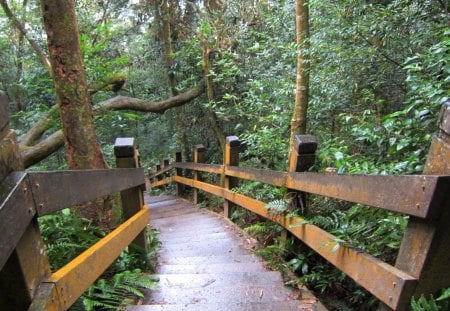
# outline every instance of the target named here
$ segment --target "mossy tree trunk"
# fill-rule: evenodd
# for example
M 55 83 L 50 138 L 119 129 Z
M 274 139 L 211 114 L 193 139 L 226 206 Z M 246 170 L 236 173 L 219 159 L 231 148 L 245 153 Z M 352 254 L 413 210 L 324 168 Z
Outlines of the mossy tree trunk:
M 70 169 L 105 169 L 106 165 L 96 135 L 89 91 L 81 52 L 78 28 L 73 0 L 62 1 L 42 0 L 41 5 L 47 37 L 53 79 L 56 91 L 57 103 L 60 109 L 60 116 L 68 165 Z M 112 209 L 110 196 L 78 206 L 74 211 L 80 216 L 94 220 L 95 224 L 106 229 L 112 227 Z
M 309 67 L 306 52 L 308 47 L 309 27 L 309 10 L 307 2 L 304 0 L 296 0 L 296 39 L 298 47 L 297 62 L 297 74 L 296 81 L 295 102 L 291 124 L 291 133 L 290 144 L 291 146 L 295 135 L 306 133 L 308 103 L 309 83 Z
M 60 113 L 68 164 L 71 169 L 102 169 L 106 166 L 95 132 L 91 102 L 80 46 L 79 35 L 74 4 L 74 0 L 62 1 L 42 0 L 41 5 L 44 23 L 47 35 L 48 46 L 54 83 L 56 91 L 57 102 L 60 108 Z

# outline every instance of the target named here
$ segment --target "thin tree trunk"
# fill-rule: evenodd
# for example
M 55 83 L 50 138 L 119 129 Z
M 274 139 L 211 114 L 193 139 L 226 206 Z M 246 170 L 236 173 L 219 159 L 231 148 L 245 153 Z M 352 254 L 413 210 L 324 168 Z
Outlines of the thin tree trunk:
M 213 129 L 219 142 L 221 151 L 224 155 L 226 143 L 226 138 L 222 128 L 220 127 L 217 116 L 213 110 L 211 105 L 214 100 L 214 93 L 212 80 L 210 76 L 210 50 L 208 46 L 207 40 L 205 38 L 201 38 L 202 49 L 203 67 L 207 97 L 209 104 L 207 110 L 207 114 L 211 123 Z
M 306 133 L 308 101 L 309 83 L 309 66 L 306 54 L 306 50 L 308 46 L 309 28 L 309 12 L 307 2 L 304 0 L 296 0 L 296 38 L 298 47 L 297 66 L 297 75 L 296 82 L 295 103 L 291 122 L 290 149 L 292 150 L 295 135 Z
M 83 61 L 80 48 L 79 36 L 74 4 L 73 0 L 64 1 L 42 0 L 41 5 L 48 44 L 57 100 L 60 110 L 61 121 L 65 139 L 66 153 L 68 164 L 71 169 L 99 169 L 107 167 L 98 143 L 94 126 L 90 96 L 86 79 Z

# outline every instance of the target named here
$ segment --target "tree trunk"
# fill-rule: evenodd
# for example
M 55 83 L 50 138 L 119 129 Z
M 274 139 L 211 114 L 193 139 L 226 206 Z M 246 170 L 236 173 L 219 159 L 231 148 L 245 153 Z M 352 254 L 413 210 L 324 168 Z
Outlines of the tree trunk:
M 162 35 L 164 47 L 164 57 L 167 74 L 172 97 L 178 95 L 176 88 L 176 73 L 174 68 L 173 53 L 171 35 L 171 12 L 170 8 L 169 3 L 165 0 L 162 5 L 163 6 L 162 19 Z M 182 154 L 183 158 L 187 159 L 188 153 L 187 138 L 182 116 L 183 114 L 182 107 L 175 107 L 176 120 L 175 118 L 176 126 L 176 130 L 178 139 L 177 143 L 181 149 Z
M 297 68 L 296 88 L 295 97 L 295 102 L 291 124 L 290 146 L 289 150 L 292 150 L 295 135 L 304 134 L 306 133 L 309 86 L 309 67 L 306 55 L 306 50 L 308 46 L 309 28 L 309 11 L 307 3 L 305 0 L 296 0 L 296 38 L 298 47 Z
M 94 125 L 90 98 L 81 51 L 74 4 L 73 0 L 63 1 L 42 0 L 41 5 L 44 23 L 47 34 L 48 47 L 56 92 L 57 101 L 60 108 L 61 121 L 63 130 L 68 164 L 71 169 L 101 169 L 106 167 L 96 135 Z
M 226 144 L 226 138 L 222 128 L 219 125 L 217 116 L 213 110 L 211 105 L 214 100 L 214 92 L 213 87 L 212 80 L 210 76 L 210 51 L 207 40 L 205 38 L 201 38 L 202 52 L 203 65 L 203 69 L 205 80 L 205 84 L 208 102 L 210 103 L 207 109 L 207 114 L 211 123 L 213 129 L 219 142 L 221 151 L 224 155 Z

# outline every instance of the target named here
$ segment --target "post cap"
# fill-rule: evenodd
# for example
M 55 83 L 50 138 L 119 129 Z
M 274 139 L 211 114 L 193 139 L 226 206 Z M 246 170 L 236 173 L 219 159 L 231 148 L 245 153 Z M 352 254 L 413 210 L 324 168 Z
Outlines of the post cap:
M 199 144 L 194 146 L 194 151 L 200 152 L 204 152 L 205 150 L 205 148 L 203 144 Z
M 295 135 L 294 143 L 294 147 L 298 154 L 314 154 L 317 148 L 317 142 L 314 135 Z
M 136 148 L 136 140 L 132 137 L 129 137 L 125 138 L 116 138 L 114 146 L 114 152 L 115 156 L 119 158 L 126 157 L 134 157 L 134 151 Z
M 236 136 L 227 136 L 226 139 L 226 144 L 230 146 L 231 147 L 238 147 L 240 146 L 240 142 L 238 137 Z

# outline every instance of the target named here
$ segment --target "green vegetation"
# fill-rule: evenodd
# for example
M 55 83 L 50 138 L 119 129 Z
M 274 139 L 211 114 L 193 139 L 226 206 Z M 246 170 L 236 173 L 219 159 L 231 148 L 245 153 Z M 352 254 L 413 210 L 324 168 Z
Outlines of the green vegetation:
M 134 246 L 132 253 L 127 248 L 104 273 L 77 301 L 69 310 L 84 310 L 88 311 L 99 310 L 122 310 L 128 305 L 134 304 L 137 299 L 144 297 L 143 289 L 154 289 L 158 281 L 143 273 L 143 271 L 152 271 L 156 253 L 159 246 L 157 238 L 157 232 L 152 231 L 148 234 L 149 250 L 148 254 Z M 45 244 L 45 250 L 48 256 L 53 272 L 62 267 L 91 246 L 105 236 L 105 232 L 91 224 L 92 221 L 75 215 L 67 209 L 57 214 L 43 216 L 39 218 L 40 227 Z
M 151 173 L 156 163 L 176 151 L 183 150 L 185 158 L 192 159 L 191 147 L 200 143 L 206 146 L 208 162 L 221 163 L 222 155 L 217 128 L 225 135 L 238 135 L 243 144 L 241 166 L 284 171 L 287 167 L 290 124 L 294 102 L 297 51 L 301 47 L 309 58 L 310 82 L 307 132 L 318 140 L 317 160 L 311 171 L 323 172 L 328 167 L 339 173 L 420 174 L 423 169 L 441 105 L 450 99 L 450 16 L 448 2 L 439 0 L 371 0 L 309 1 L 310 38 L 308 48 L 296 46 L 294 1 L 277 0 L 179 1 L 82 1 L 76 2 L 82 52 L 94 109 L 97 136 L 107 162 L 114 167 L 113 144 L 116 137 L 137 137 L 143 166 Z M 0 9 L 0 89 L 6 91 L 11 103 L 12 125 L 21 141 L 56 102 L 50 75 L 26 39 L 11 23 L 4 11 Z M 285 250 L 278 247 L 279 227 L 237 208 L 233 219 L 258 237 L 266 247 L 259 252 L 280 266 L 296 271 L 302 281 L 318 292 L 335 299 L 329 302 L 329 308 L 341 310 L 371 308 L 377 303 L 370 295 L 305 247 L 289 239 Z M 338 246 L 344 244 L 366 251 L 390 263 L 395 261 L 402 235 L 408 220 L 406 216 L 309 195 L 306 221 L 329 231 L 338 238 Z M 46 238 L 48 253 L 54 268 L 59 267 L 105 233 L 91 226 L 89 221 L 69 215 L 46 216 L 40 225 Z M 176 77 L 175 92 L 183 93 L 205 82 L 203 48 L 207 48 L 210 65 L 208 77 L 212 80 L 212 99 L 204 94 L 164 113 L 146 113 L 131 109 L 113 111 L 102 108 L 100 104 L 118 95 L 157 103 L 171 97 L 170 77 Z M 274 214 L 303 214 L 289 206 L 290 195 L 287 190 L 252 182 L 245 182 L 234 190 L 268 203 L 267 208 Z M 43 47 L 46 43 L 38 1 L 8 0 L 8 4 L 19 20 L 24 21 L 29 37 Z M 161 3 L 169 5 L 173 65 L 169 69 L 165 67 Z M 86 296 L 86 305 L 94 306 L 94 293 L 115 296 L 110 290 L 113 282 L 134 279 L 127 273 L 95 285 Z M 29 168 L 36 170 L 64 169 L 68 167 L 63 149 Z M 444 310 L 449 291 L 445 291 L 435 302 L 430 297 L 419 297 L 411 303 L 416 310 Z M 46 127 L 34 142 L 20 146 L 25 149 L 44 141 L 60 128 L 59 113 L 52 113 Z M 120 275 L 137 267 L 130 254 L 123 254 L 112 269 Z M 210 199 L 210 205 L 219 205 L 216 199 Z

